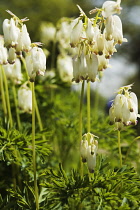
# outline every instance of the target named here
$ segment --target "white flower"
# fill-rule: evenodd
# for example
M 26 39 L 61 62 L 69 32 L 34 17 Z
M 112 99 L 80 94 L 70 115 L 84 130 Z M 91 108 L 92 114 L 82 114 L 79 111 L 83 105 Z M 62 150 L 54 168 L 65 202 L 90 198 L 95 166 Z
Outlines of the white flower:
M 87 79 L 88 75 L 87 68 L 86 58 L 84 53 L 82 53 L 80 57 L 80 64 L 79 68 L 80 70 L 80 78 L 83 80 Z
M 114 102 L 114 109 L 115 121 L 117 122 L 121 122 L 122 120 L 122 107 L 125 101 L 125 96 L 121 94 L 118 94 L 115 99 Z
M 71 81 L 73 77 L 73 71 L 72 60 L 71 56 L 65 55 L 66 56 L 59 55 L 57 59 L 57 66 L 61 80 L 65 82 L 71 82 Z
M 8 53 L 8 61 L 11 65 L 12 64 L 15 62 L 16 57 L 16 53 L 15 48 L 10 47 Z
M 93 54 L 89 55 L 86 55 L 87 70 L 88 74 L 88 79 L 92 82 L 94 82 L 96 79 L 96 77 L 98 73 L 98 60 L 97 55 Z
M 15 25 L 15 22 L 13 18 L 9 19 L 11 20 L 6 19 L 4 20 L 3 25 L 3 29 L 4 37 L 5 45 L 8 46 L 12 46 L 14 47 L 17 43 L 18 37 L 20 32 L 19 28 Z
M 38 47 L 33 47 L 27 55 L 25 59 L 26 60 L 26 64 L 29 76 L 32 82 L 33 80 L 34 82 L 36 75 L 40 75 L 44 76 L 44 75 L 46 68 L 46 57 L 42 49 Z
M 7 48 L 6 48 L 2 46 L 0 46 L 0 64 L 7 64 L 8 62 L 7 61 L 8 57 Z
M 105 1 L 103 4 L 102 9 L 103 9 L 102 13 L 103 17 L 107 18 L 108 17 L 113 14 L 118 13 L 119 14 L 122 8 L 120 6 L 121 1 L 120 0 L 116 2 L 112 1 Z
M 125 38 L 123 38 L 123 34 L 122 25 L 121 18 L 120 20 L 119 16 L 115 15 L 113 16 L 114 26 L 113 35 L 112 33 L 113 39 L 117 42 L 115 43 L 122 44 L 122 42 L 127 42 L 127 39 Z
M 115 122 L 116 128 L 116 129 L 120 130 L 125 126 L 123 125 L 127 126 L 131 124 L 136 125 L 137 123 L 137 118 L 140 117 L 140 116 L 138 113 L 138 103 L 136 94 L 132 92 L 129 92 L 129 88 L 130 90 L 132 85 L 128 85 L 128 86 L 121 87 L 119 90 L 119 92 L 116 97 L 114 101 L 112 106 L 109 111 L 110 120 L 110 124 L 114 124 Z
M 32 112 L 32 92 L 27 86 L 23 85 L 18 91 L 18 105 L 20 109 L 24 112 L 32 113 L 30 112 Z
M 80 21 L 78 17 L 77 19 L 75 19 L 72 23 L 72 25 L 74 25 L 71 33 L 70 40 L 71 47 L 74 47 L 79 43 L 81 34 L 82 32 L 83 27 L 83 23 L 81 19 Z
M 52 23 L 50 22 L 46 22 L 48 23 L 43 22 L 41 25 L 41 29 L 40 27 L 41 31 L 41 41 L 47 45 L 50 43 L 50 42 L 55 40 L 56 29 Z
M 14 64 L 7 64 L 3 66 L 5 71 L 5 73 L 8 79 L 10 79 L 13 83 L 18 84 L 20 84 L 22 80 L 21 65 L 21 63 L 19 59 L 17 58 L 16 57 L 15 62 Z
M 96 146 L 94 145 L 89 145 L 87 151 L 87 162 L 88 168 L 90 173 L 93 173 L 96 165 Z
M 90 44 L 92 44 L 94 35 L 94 30 L 91 22 L 89 18 L 88 17 L 88 21 L 86 31 L 86 36 L 88 39 Z
M 98 33 L 97 37 L 96 38 L 97 46 L 98 50 L 98 54 L 101 55 L 103 54 L 104 47 L 105 43 L 105 39 L 104 34 Z
M 88 141 L 86 140 L 82 140 L 81 143 L 80 149 L 80 153 L 82 158 L 82 162 L 86 162 L 87 160 L 87 155 L 88 145 Z
M 105 31 L 104 29 L 105 33 L 105 36 L 106 40 L 112 40 L 112 36 L 114 27 L 113 16 L 111 15 L 106 18 L 105 27 Z
M 80 83 L 80 67 L 79 69 L 80 65 L 80 58 L 77 56 L 76 55 L 73 59 L 73 80 L 78 83 L 79 81 Z
M 122 121 L 124 124 L 125 125 L 129 125 L 130 123 L 130 111 L 128 107 L 128 102 L 126 97 L 125 96 L 124 101 L 122 108 Z
M 114 44 L 114 40 L 110 40 L 110 41 L 105 40 L 105 46 L 104 50 L 105 56 L 107 59 L 109 57 L 110 58 L 111 54 L 112 56 L 114 52 L 118 52 L 117 51 Z
M 98 59 L 98 71 L 101 71 L 105 69 L 109 66 L 109 60 L 105 58 L 105 57 L 104 53 L 103 55 L 97 55 Z

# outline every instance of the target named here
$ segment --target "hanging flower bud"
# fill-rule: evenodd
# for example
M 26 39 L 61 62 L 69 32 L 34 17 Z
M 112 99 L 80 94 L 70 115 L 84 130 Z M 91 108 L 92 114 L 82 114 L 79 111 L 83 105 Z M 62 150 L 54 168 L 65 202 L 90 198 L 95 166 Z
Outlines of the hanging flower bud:
M 121 1 L 119 0 L 117 2 L 111 1 L 105 1 L 103 4 L 102 9 L 103 9 L 102 13 L 103 17 L 107 18 L 108 17 L 113 14 L 118 13 L 119 15 L 122 8 L 120 6 Z
M 31 41 L 29 36 L 29 32 L 28 34 L 27 29 L 25 23 L 23 26 L 22 24 L 22 27 L 18 37 L 18 42 L 16 46 L 17 55 L 18 53 L 20 56 L 21 52 L 21 51 L 25 51 L 28 52 L 30 50 L 31 46 Z
M 105 49 L 104 50 L 105 56 L 107 59 L 109 55 L 110 56 L 113 55 L 114 52 L 118 52 L 117 51 L 114 44 L 114 40 L 110 40 L 110 41 L 105 40 Z
M 103 54 L 104 47 L 105 41 L 104 34 L 98 33 L 97 37 L 96 38 L 97 46 L 98 50 L 98 54 L 101 55 Z
M 79 68 L 80 70 L 80 77 L 82 80 L 86 80 L 88 76 L 87 67 L 86 58 L 84 53 L 82 53 L 80 57 L 80 64 Z
M 11 20 L 6 19 L 4 20 L 3 25 L 4 41 L 6 46 L 9 46 L 7 47 L 11 46 L 15 47 L 15 46 L 17 43 L 18 37 L 20 32 L 19 28 L 15 25 L 15 22 L 13 18 L 9 19 Z
M 125 125 L 129 125 L 130 123 L 130 111 L 128 107 L 128 102 L 126 97 L 125 96 L 124 101 L 122 108 L 122 121 L 124 124 Z
M 80 68 L 79 70 L 80 62 L 80 58 L 77 56 L 76 55 L 73 59 L 73 81 L 75 81 L 77 83 L 81 82 L 80 81 Z
M 15 48 L 10 47 L 8 53 L 8 61 L 11 65 L 12 64 L 15 62 L 16 57 L 16 53 Z
M 106 18 L 105 27 L 105 36 L 106 40 L 112 40 L 112 36 L 114 27 L 113 16 L 111 15 Z
M 93 173 L 96 165 L 96 146 L 94 145 L 89 145 L 87 151 L 87 162 L 88 168 L 90 173 Z
M 121 94 L 118 94 L 115 99 L 114 102 L 114 109 L 115 121 L 117 122 L 121 122 L 122 120 L 122 107 L 124 103 L 125 99 L 125 96 Z
M 72 63 L 72 58 L 70 56 L 66 55 L 65 56 L 59 55 L 57 59 L 57 66 L 61 80 L 64 82 L 71 82 L 72 80 L 73 73 L 72 75 L 73 68 Z
M 25 59 L 26 60 L 26 64 L 29 76 L 31 81 L 34 81 L 36 76 L 36 75 L 40 75 L 44 76 L 45 71 L 46 67 L 46 57 L 42 49 L 38 47 L 33 47 L 29 53 L 27 55 Z
M 88 78 L 91 82 L 95 82 L 98 71 L 98 60 L 97 55 L 93 54 L 89 55 L 86 55 L 87 70 L 88 72 Z
M 8 57 L 7 48 L 6 48 L 2 46 L 0 46 L 0 64 L 3 64 L 4 65 L 8 63 L 7 61 Z
M 80 153 L 82 158 L 82 162 L 86 162 L 87 160 L 87 155 L 88 145 L 88 141 L 86 140 L 82 140 L 81 142 Z
M 71 47 L 76 47 L 76 46 L 79 42 L 83 27 L 83 23 L 81 19 L 80 21 L 78 17 L 77 20 L 76 18 L 73 22 L 73 26 L 74 24 L 71 34 L 70 41 Z
M 15 62 L 14 64 L 7 64 L 3 66 L 5 71 L 5 73 L 8 79 L 10 80 L 15 84 L 20 84 L 23 78 L 22 79 L 21 67 L 21 63 L 19 59 L 17 58 L 16 57 Z
M 125 38 L 123 38 L 123 34 L 122 25 L 121 18 L 120 20 L 119 16 L 115 15 L 113 16 L 114 26 L 113 35 L 112 33 L 113 39 L 117 42 L 115 43 L 122 44 L 122 42 L 127 42 L 127 39 Z
M 101 56 L 97 55 L 98 59 L 98 71 L 102 71 L 107 68 L 109 67 L 109 62 L 107 58 L 106 60 L 104 53 L 103 55 L 99 55 Z
M 136 125 L 137 123 L 137 118 L 140 117 L 140 116 L 138 113 L 138 106 L 137 97 L 134 92 L 129 92 L 129 88 L 130 90 L 132 85 L 128 85 L 128 86 L 121 87 L 118 92 L 120 93 L 116 96 L 116 97 L 114 101 L 112 106 L 109 111 L 110 118 L 112 123 L 110 124 L 114 124 L 115 121 L 116 129 L 120 130 L 123 129 L 124 125 L 127 126 L 131 124 Z
M 89 42 L 89 44 L 92 44 L 93 43 L 94 31 L 92 24 L 89 18 L 88 17 L 88 21 L 86 31 L 86 36 Z
M 25 85 L 23 85 L 23 87 L 22 85 L 18 91 L 18 103 L 19 109 L 20 109 L 24 112 L 26 112 L 31 113 L 32 111 L 32 91 Z

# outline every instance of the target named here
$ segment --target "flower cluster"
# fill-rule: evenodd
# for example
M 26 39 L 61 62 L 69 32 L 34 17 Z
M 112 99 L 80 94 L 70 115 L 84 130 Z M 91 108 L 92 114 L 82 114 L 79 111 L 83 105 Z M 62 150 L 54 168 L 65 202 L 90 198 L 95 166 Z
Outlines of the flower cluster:
M 127 40 L 123 37 L 123 33 L 121 19 L 114 13 L 120 13 L 121 8 L 120 5 L 120 1 L 114 2 L 110 1 L 106 1 L 103 5 L 101 9 L 97 8 L 89 12 L 91 14 L 97 12 L 96 18 L 89 19 L 78 5 L 81 15 L 72 22 L 72 27 L 71 38 L 70 42 L 72 48 L 76 48 L 77 54 L 73 60 L 73 79 L 75 82 L 79 82 L 82 80 L 89 80 L 94 82 L 99 71 L 106 69 L 109 65 L 109 60 L 113 54 L 113 53 L 117 51 L 115 47 L 117 44 L 121 44 Z
M 96 157 L 98 146 L 98 141 L 94 139 L 96 138 L 94 137 L 98 137 L 90 133 L 85 134 L 83 136 L 83 140 L 81 142 L 80 152 L 81 154 L 82 162 L 87 162 L 87 165 L 90 172 L 93 173 L 94 171 L 94 169 L 96 165 Z M 88 137 L 90 140 L 90 142 L 88 142 Z
M 13 17 L 9 20 L 10 19 L 5 19 L 3 22 L 3 28 L 4 38 L 1 38 L 0 42 L 0 46 L 1 50 L 0 51 L 0 64 L 5 65 L 8 63 L 10 64 L 14 64 L 16 60 L 17 57 L 22 58 L 22 54 L 24 51 L 25 57 L 27 56 L 26 62 L 27 68 L 29 75 L 31 81 L 34 81 L 36 75 L 44 75 L 44 74 L 46 67 L 46 57 L 43 51 L 39 46 L 40 43 L 31 43 L 31 40 L 25 24 L 23 23 L 28 20 L 27 18 L 21 19 L 21 20 L 11 12 L 8 10 L 7 12 Z
M 137 123 L 137 117 L 139 117 L 138 110 L 138 102 L 136 94 L 134 92 L 130 92 L 131 86 L 133 85 L 129 85 L 127 86 L 121 87 L 118 92 L 117 96 L 115 98 L 109 111 L 110 120 L 110 124 L 114 124 L 116 125 L 116 129 L 120 130 L 125 126 L 131 125 L 136 125 Z

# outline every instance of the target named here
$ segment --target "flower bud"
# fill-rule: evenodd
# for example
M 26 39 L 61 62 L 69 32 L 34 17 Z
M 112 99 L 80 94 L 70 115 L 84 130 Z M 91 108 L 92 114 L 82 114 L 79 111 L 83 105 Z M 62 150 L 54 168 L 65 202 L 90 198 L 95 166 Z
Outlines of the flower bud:
M 78 43 L 79 42 L 83 27 L 83 23 L 81 19 L 80 21 L 79 18 L 75 19 L 73 22 L 74 26 L 71 33 L 70 41 L 71 47 L 75 47 Z
M 89 18 L 88 17 L 88 21 L 86 31 L 86 36 L 90 44 L 92 44 L 94 35 L 94 32 L 92 24 Z
M 92 145 L 89 145 L 87 151 L 87 163 L 90 174 L 91 173 L 95 172 L 94 171 L 94 169 L 96 165 L 96 154 L 95 150 L 96 146 L 94 145 L 90 146 Z
M 105 29 L 105 36 L 106 40 L 112 40 L 112 36 L 114 27 L 113 22 L 114 24 L 113 19 L 112 15 L 111 14 L 110 16 L 106 18 Z
M 86 55 L 87 70 L 88 74 L 88 79 L 92 82 L 94 82 L 96 78 L 98 71 L 98 60 L 97 55 L 93 54 L 89 55 Z
M 8 63 L 7 61 L 8 57 L 7 48 L 6 48 L 2 46 L 0 48 L 0 64 L 3 64 L 4 65 Z
M 80 153 L 82 158 L 82 162 L 86 162 L 87 160 L 87 153 L 88 145 L 88 141 L 86 140 L 82 140 L 81 142 Z
M 32 111 L 32 91 L 26 86 L 22 86 L 18 91 L 18 105 L 20 109 L 24 112 L 26 112 L 31 113 Z
M 10 47 L 8 53 L 8 61 L 11 65 L 12 64 L 15 62 L 16 56 L 15 48 Z
M 38 47 L 33 47 L 29 53 L 27 55 L 25 59 L 28 73 L 31 81 L 34 81 L 36 76 L 36 75 L 40 75 L 44 76 L 45 71 L 46 67 L 46 57 L 42 49 Z
M 103 4 L 102 9 L 103 9 L 102 13 L 103 17 L 107 18 L 108 17 L 113 14 L 118 13 L 119 15 L 122 8 L 120 6 L 120 1 L 115 2 L 113 1 L 105 1 Z
M 71 56 L 66 55 L 64 56 L 59 55 L 57 59 L 57 66 L 61 80 L 64 82 L 71 82 L 72 80 L 72 76 L 73 76 L 72 72 L 73 68 L 72 64 L 72 60 Z
M 73 80 L 78 83 L 80 82 L 80 67 L 79 69 L 80 63 L 80 58 L 77 56 L 76 55 L 73 59 L 73 78 L 74 76 Z

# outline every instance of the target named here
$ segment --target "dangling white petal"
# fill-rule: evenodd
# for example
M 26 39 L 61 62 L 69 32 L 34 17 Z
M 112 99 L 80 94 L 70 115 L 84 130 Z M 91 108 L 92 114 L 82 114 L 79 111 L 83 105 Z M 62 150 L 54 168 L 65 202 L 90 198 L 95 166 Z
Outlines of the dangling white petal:
M 88 145 L 88 141 L 86 140 L 82 140 L 81 143 L 80 149 L 80 153 L 82 158 L 82 162 L 86 162 L 87 160 L 87 155 Z

